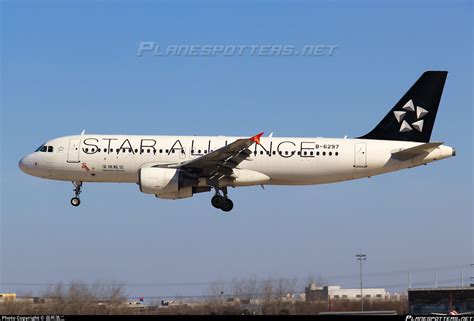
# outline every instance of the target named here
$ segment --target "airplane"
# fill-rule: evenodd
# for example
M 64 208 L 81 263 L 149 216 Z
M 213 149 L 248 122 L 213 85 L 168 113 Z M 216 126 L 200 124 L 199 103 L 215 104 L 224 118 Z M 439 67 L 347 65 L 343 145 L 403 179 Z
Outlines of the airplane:
M 434 313 L 436 312 L 431 313 L 431 315 L 436 316 L 461 316 L 470 315 L 474 315 L 474 313 L 472 312 L 459 313 L 455 310 L 451 310 L 447 313 Z
M 456 150 L 439 142 L 429 142 L 447 75 L 447 71 L 426 71 L 421 76 L 372 131 L 360 137 L 350 138 L 268 137 L 260 133 L 249 138 L 218 136 L 151 136 L 129 135 L 94 135 L 84 134 L 55 138 L 43 144 L 33 152 L 20 160 L 19 167 L 23 172 L 40 178 L 73 182 L 75 195 L 70 202 L 73 206 L 80 206 L 80 196 L 84 182 L 137 183 L 140 191 L 164 199 L 179 199 L 188 198 L 198 193 L 216 191 L 211 200 L 212 206 L 225 212 L 231 211 L 234 205 L 228 194 L 228 187 L 279 185 L 302 185 L 325 184 L 369 177 L 427 164 L 456 155 Z

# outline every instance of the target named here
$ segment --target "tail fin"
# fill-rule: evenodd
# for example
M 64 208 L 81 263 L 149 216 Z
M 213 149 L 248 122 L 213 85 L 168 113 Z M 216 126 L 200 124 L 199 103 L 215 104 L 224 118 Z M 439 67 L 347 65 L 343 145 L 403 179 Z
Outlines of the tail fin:
M 447 75 L 448 71 L 426 71 L 396 104 L 392 109 L 372 131 L 365 135 L 359 138 L 367 139 L 392 140 L 422 142 L 429 142 Z

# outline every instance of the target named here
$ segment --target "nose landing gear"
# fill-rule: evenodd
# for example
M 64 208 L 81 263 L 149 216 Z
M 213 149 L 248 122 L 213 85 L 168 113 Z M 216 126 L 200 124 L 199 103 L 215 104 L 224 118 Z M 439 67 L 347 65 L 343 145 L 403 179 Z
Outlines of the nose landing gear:
M 72 182 L 75 188 L 74 189 L 75 197 L 73 197 L 70 201 L 71 205 L 75 207 L 79 206 L 81 202 L 79 196 L 81 192 L 82 182 L 83 181 L 74 181 Z
M 220 209 L 225 212 L 230 212 L 233 208 L 233 203 L 227 196 L 227 188 L 222 188 L 223 195 L 220 195 L 219 190 L 220 189 L 216 188 L 216 193 L 211 199 L 211 203 L 213 207 Z

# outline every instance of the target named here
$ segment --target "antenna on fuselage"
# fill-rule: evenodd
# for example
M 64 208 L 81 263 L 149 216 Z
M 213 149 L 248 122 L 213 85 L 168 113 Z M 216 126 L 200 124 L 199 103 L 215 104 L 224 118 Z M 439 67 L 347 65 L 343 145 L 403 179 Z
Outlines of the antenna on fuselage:
M 271 132 L 268 137 L 272 137 L 273 136 L 273 132 Z
M 85 129 L 83 130 L 82 131 L 80 135 L 84 135 L 85 131 Z

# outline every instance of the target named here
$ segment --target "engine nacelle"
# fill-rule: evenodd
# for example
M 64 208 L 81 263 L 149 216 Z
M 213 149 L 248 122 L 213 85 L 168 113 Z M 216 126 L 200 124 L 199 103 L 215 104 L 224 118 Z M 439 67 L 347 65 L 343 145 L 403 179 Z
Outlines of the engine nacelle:
M 178 189 L 179 190 L 175 192 L 165 193 L 161 193 L 154 195 L 158 198 L 165 199 L 170 199 L 174 200 L 177 199 L 188 198 L 193 196 L 193 188 L 191 187 L 183 187 Z
M 146 167 L 141 169 L 140 168 L 139 179 L 140 192 L 157 195 L 156 197 L 167 199 L 174 199 L 187 198 L 193 196 L 193 185 L 197 184 L 197 180 L 190 177 L 187 177 L 177 169 L 167 168 Z

